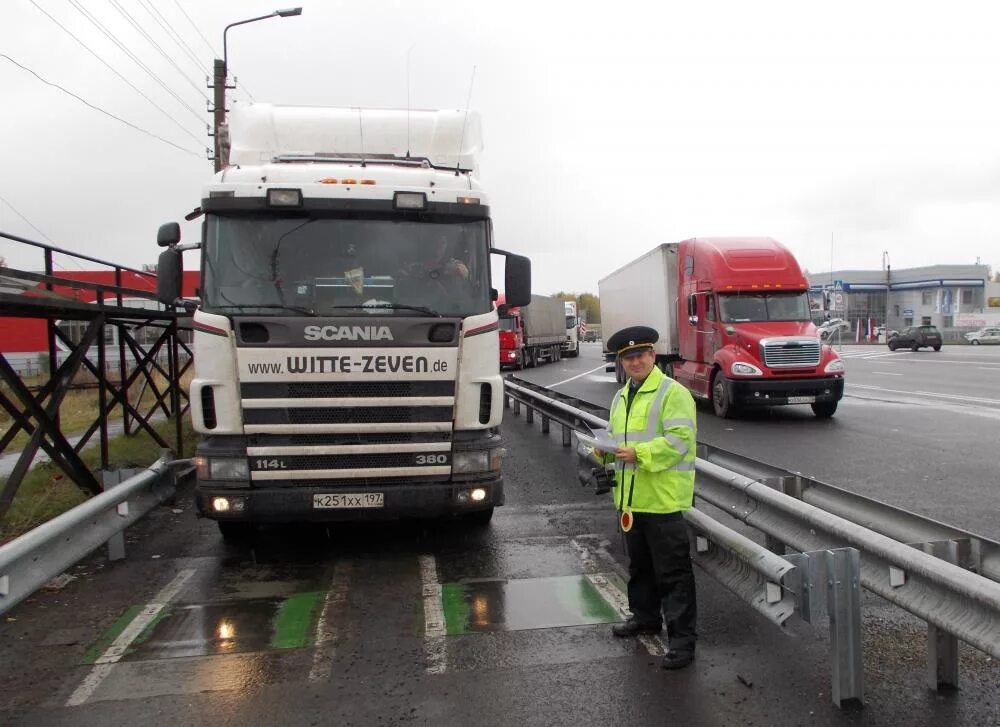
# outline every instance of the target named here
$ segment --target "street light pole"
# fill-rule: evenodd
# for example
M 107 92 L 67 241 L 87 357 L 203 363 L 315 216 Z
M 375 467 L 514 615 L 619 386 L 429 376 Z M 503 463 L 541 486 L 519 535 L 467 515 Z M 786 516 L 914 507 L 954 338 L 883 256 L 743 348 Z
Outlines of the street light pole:
M 885 342 L 888 343 L 889 333 L 889 325 L 888 327 L 891 284 L 891 265 L 889 261 L 889 255 L 888 251 L 883 251 L 882 256 L 883 267 L 886 275 L 886 291 L 885 314 L 884 330 Z
M 291 17 L 301 15 L 302 11 L 301 7 L 278 10 L 268 14 L 232 23 L 225 27 L 223 35 L 223 59 L 215 59 L 213 66 L 213 101 L 214 105 L 213 116 L 214 138 L 215 143 L 214 166 L 216 172 L 220 171 L 228 162 L 228 144 L 224 142 L 221 136 L 226 114 L 225 101 L 225 93 L 228 81 L 228 60 L 227 37 L 228 30 L 233 27 L 275 17 Z

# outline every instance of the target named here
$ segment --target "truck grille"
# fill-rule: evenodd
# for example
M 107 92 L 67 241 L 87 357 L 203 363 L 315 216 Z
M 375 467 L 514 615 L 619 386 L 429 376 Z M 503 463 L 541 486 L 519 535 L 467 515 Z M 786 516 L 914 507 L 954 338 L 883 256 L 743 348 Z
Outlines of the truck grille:
M 251 479 L 255 485 L 268 487 L 325 486 L 345 488 L 446 480 L 451 475 L 452 427 L 455 393 L 455 381 L 375 382 L 288 382 L 245 382 L 240 384 Z
M 815 339 L 765 339 L 761 343 L 764 364 L 770 368 L 805 368 L 818 366 L 820 360 L 821 348 L 820 342 Z

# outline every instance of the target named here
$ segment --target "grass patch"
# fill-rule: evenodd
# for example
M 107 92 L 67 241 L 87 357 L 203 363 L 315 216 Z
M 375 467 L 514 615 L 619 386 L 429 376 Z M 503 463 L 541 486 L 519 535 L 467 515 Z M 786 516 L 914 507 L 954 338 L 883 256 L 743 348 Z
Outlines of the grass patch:
M 67 391 L 59 407 L 60 431 L 67 437 L 85 432 L 95 421 L 99 408 L 98 402 L 99 394 L 97 388 L 83 388 Z M 143 376 L 129 387 L 128 399 L 136 409 L 145 415 L 156 401 L 156 397 Z M 29 441 L 29 435 L 22 430 L 12 439 L 6 450 L 11 452 L 23 449 Z M 108 421 L 121 420 L 123 413 L 123 406 L 117 405 L 110 409 L 106 417 Z M 48 382 L 48 377 L 37 376 L 23 379 L 26 386 L 41 386 Z M 14 422 L 6 411 L 1 411 L 0 416 L 0 432 L 4 431 Z M 161 395 L 166 389 L 166 379 L 156 371 L 152 377 Z M 181 387 L 188 393 L 193 373 L 190 369 L 181 380 Z M 90 377 L 81 383 L 92 383 L 94 377 Z M 110 401 L 111 395 L 109 391 L 106 399 Z
M 0 544 L 15 537 L 85 501 L 89 496 L 74 483 L 56 466 L 50 462 L 42 462 L 35 465 L 22 481 L 11 506 L 0 522 Z M 160 446 L 146 431 L 128 436 L 122 435 L 109 439 L 109 469 L 149 466 L 160 457 Z M 80 453 L 81 458 L 91 472 L 98 478 L 101 467 L 99 446 L 96 441 Z M 183 419 L 182 437 L 184 456 L 193 456 L 196 436 L 191 426 L 189 416 Z M 175 439 L 174 420 L 155 422 L 152 426 L 162 438 L 173 446 Z

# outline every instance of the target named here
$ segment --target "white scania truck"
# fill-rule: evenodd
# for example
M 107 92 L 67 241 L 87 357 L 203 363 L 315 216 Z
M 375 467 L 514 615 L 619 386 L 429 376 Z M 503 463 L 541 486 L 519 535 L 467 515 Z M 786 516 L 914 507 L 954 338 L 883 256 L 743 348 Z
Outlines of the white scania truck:
M 524 257 L 493 248 L 489 203 L 475 173 L 481 137 L 478 115 L 470 112 L 342 109 L 254 104 L 232 113 L 229 124 L 232 147 L 228 163 L 204 190 L 197 214 L 204 214 L 201 245 L 179 245 L 180 227 L 174 222 L 160 227 L 159 297 L 165 302 L 178 301 L 182 250 L 201 247 L 200 301 L 194 315 L 195 376 L 190 389 L 192 424 L 201 437 L 197 450 L 197 504 L 200 514 L 217 520 L 224 538 L 244 538 L 260 523 L 408 517 L 462 514 L 483 523 L 504 500 L 501 460 L 502 383 L 498 364 L 498 316 L 491 281 L 491 256 L 505 256 L 505 289 L 509 306 L 530 300 L 530 262 Z

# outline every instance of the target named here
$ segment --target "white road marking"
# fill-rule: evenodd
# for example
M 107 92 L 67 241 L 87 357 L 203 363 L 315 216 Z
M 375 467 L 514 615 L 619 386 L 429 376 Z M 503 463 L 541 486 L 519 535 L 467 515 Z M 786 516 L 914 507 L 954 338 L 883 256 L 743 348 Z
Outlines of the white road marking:
M 898 376 L 903 376 L 903 374 L 898 372 L 871 371 L 873 372 L 870 373 L 875 374 L 883 375 Z
M 327 623 L 331 609 L 335 612 L 345 605 L 350 585 L 353 566 L 350 561 L 339 561 L 335 566 L 328 591 L 316 626 L 316 647 L 309 676 L 310 681 L 329 678 L 331 674 L 331 666 L 338 634 L 337 628 Z
M 430 674 L 440 674 L 446 672 L 447 658 L 445 641 L 446 627 L 442 606 L 442 589 L 437 575 L 436 560 L 433 555 L 421 555 L 419 558 L 423 588 L 425 626 L 424 647 L 426 658 L 426 672 Z
M 622 616 L 625 621 L 630 615 L 626 594 L 602 573 L 587 574 L 588 579 L 607 602 L 615 608 Z M 623 569 L 614 560 L 602 545 L 595 554 L 591 547 L 575 538 L 571 538 L 571 543 L 587 569 L 596 567 L 599 559 L 611 562 L 613 569 L 620 574 Z M 660 636 L 650 635 L 642 635 L 637 638 L 651 656 L 663 656 L 668 648 Z
M 554 388 L 561 385 L 575 380 L 591 374 L 599 370 L 603 370 L 606 364 L 602 363 L 601 365 L 593 369 L 556 383 L 547 385 L 547 388 Z
M 926 396 L 952 400 L 973 402 L 979 404 L 1000 404 L 1000 400 L 969 396 L 922 391 L 913 391 L 889 389 L 876 386 L 850 383 L 849 387 L 853 388 L 914 396 Z
M 115 639 L 107 649 L 96 661 L 93 669 L 67 700 L 66 706 L 78 706 L 87 702 L 94 692 L 111 672 L 115 663 L 119 661 L 132 643 L 159 614 L 168 603 L 173 600 L 187 582 L 195 573 L 195 569 L 183 569 L 154 597 L 153 601 L 146 605 Z

